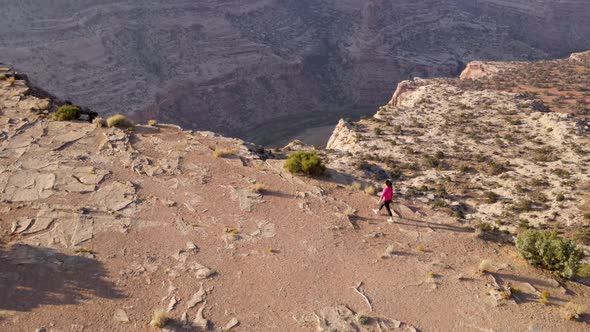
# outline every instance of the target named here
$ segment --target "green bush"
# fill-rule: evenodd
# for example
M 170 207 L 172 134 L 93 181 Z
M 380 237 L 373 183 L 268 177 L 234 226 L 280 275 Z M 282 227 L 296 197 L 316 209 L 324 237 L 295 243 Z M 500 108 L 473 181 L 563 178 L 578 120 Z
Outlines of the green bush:
M 52 115 L 52 119 L 56 121 L 69 121 L 73 120 L 78 119 L 81 113 L 81 111 L 79 107 L 71 105 L 63 105 Z
M 564 278 L 572 278 L 576 273 L 580 261 L 583 256 L 583 252 L 573 241 L 558 237 L 557 233 L 552 231 L 540 231 L 530 230 L 521 234 L 517 237 L 516 246 L 521 254 L 530 264 L 547 269 Z
M 285 164 L 285 168 L 290 172 L 293 173 L 311 175 L 319 175 L 324 173 L 326 169 L 320 157 L 313 152 L 298 151 L 289 156 L 289 157 Z
M 590 264 L 586 264 L 579 267 L 577 273 L 578 276 L 586 279 L 590 279 Z

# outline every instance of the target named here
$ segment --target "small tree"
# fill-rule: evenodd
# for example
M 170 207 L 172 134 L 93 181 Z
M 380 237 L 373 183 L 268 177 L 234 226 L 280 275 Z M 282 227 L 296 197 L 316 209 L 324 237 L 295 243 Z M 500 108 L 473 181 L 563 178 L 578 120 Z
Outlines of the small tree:
M 572 278 L 576 273 L 579 263 L 583 256 L 583 252 L 573 241 L 558 237 L 557 233 L 553 231 L 543 231 L 529 230 L 519 235 L 516 242 L 516 246 L 523 257 L 532 265 L 539 266 L 551 271 L 564 278 Z
M 317 154 L 313 152 L 298 151 L 289 156 L 289 157 L 285 164 L 285 168 L 290 172 L 293 173 L 311 175 L 320 175 L 324 173 L 326 169 L 321 159 Z

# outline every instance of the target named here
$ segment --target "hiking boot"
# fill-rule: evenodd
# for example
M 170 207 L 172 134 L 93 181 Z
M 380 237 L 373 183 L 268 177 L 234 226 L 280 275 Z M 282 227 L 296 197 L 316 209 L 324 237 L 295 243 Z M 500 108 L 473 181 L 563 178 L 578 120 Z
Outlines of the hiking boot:
M 379 210 L 378 209 L 374 209 L 372 210 L 377 216 L 379 214 Z

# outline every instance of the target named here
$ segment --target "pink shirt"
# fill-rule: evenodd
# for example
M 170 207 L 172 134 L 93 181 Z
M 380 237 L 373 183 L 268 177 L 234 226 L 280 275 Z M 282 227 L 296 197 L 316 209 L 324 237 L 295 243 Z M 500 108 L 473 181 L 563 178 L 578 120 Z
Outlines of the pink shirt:
M 381 195 L 381 199 L 384 201 L 391 201 L 393 196 L 393 188 L 391 187 L 387 187 L 386 185 L 386 187 L 383 191 Z

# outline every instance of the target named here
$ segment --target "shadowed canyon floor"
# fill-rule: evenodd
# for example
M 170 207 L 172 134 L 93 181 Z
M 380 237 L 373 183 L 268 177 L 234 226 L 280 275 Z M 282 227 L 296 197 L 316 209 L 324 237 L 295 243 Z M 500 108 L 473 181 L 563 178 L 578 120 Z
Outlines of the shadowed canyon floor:
M 336 124 L 339 118 L 369 115 L 386 100 L 399 81 L 415 77 L 456 76 L 467 62 L 474 60 L 524 60 L 554 58 L 587 48 L 590 43 L 590 11 L 587 1 L 521 0 L 438 0 L 416 1 L 351 0 L 341 1 L 309 0 L 154 1 L 134 0 L 54 0 L 50 2 L 26 1 L 4 1 L 0 13 L 0 52 L 3 61 L 10 62 L 29 75 L 36 84 L 61 97 L 86 106 L 104 115 L 121 112 L 133 114 L 141 123 L 151 119 L 180 125 L 188 129 L 208 130 L 274 147 L 284 140 L 295 137 L 311 127 Z
M 588 181 L 584 164 L 569 150 L 572 142 L 582 146 L 583 132 L 572 132 L 572 120 L 553 113 L 534 114 L 529 108 L 516 115 L 514 96 L 506 92 L 479 91 L 472 86 L 438 80 L 409 82 L 374 119 L 363 120 L 349 142 L 342 124 L 335 130 L 330 150 L 322 151 L 330 167 L 327 176 L 319 178 L 296 177 L 282 170 L 287 147 L 266 161 L 252 145 L 206 132 L 185 131 L 172 125 L 135 126 L 134 131 L 99 127 L 84 121 L 60 122 L 50 120 L 43 109 L 54 108 L 50 101 L 31 96 L 25 81 L 1 80 L 0 85 L 0 199 L 0 281 L 0 329 L 4 331 L 147 331 L 155 309 L 163 309 L 171 319 L 163 330 L 176 331 L 224 330 L 255 331 L 432 331 L 587 330 L 590 317 L 584 314 L 579 321 L 563 320 L 561 310 L 570 301 L 590 307 L 590 289 L 582 284 L 559 280 L 525 262 L 509 242 L 481 240 L 477 222 L 491 222 L 494 207 L 479 206 L 448 189 L 446 197 L 413 194 L 407 189 L 419 182 L 426 184 L 453 175 L 444 167 L 432 180 L 428 172 L 404 173 L 395 187 L 403 193 L 393 205 L 399 216 L 392 225 L 371 212 L 377 198 L 353 187 L 353 180 L 369 186 L 379 174 L 374 167 L 345 166 L 358 144 L 384 144 L 382 136 L 368 138 L 377 126 L 388 136 L 398 122 L 405 128 L 396 141 L 413 147 L 450 144 L 443 137 L 463 134 L 440 128 L 448 104 L 465 103 L 465 122 L 476 118 L 496 129 L 492 117 L 470 105 L 490 99 L 505 106 L 498 109 L 490 103 L 488 113 L 498 112 L 515 121 L 523 117 L 520 130 L 554 146 L 577 182 Z M 581 227 L 584 191 L 578 187 L 567 194 L 562 213 L 558 206 L 546 207 L 571 219 L 556 218 L 555 223 L 564 227 Z M 422 114 L 430 114 L 436 126 L 421 135 L 421 146 L 412 135 Z M 472 182 L 503 189 L 510 180 L 484 177 L 452 180 Z M 458 217 L 453 211 L 455 201 L 478 210 Z M 488 273 L 477 272 L 481 260 L 492 260 Z M 538 303 L 542 291 L 551 292 L 549 305 Z M 526 156 L 510 167 L 532 168 Z M 497 189 L 507 205 L 514 194 Z M 545 211 L 526 218 L 544 221 Z M 547 176 L 555 188 L 570 188 Z M 474 139 L 466 146 L 490 146 Z M 375 151 L 401 152 L 383 145 Z M 378 157 L 362 160 L 377 167 Z M 519 292 L 507 297 L 502 294 L 517 287 Z M 431 201 L 448 199 L 446 208 Z M 214 151 L 232 151 L 216 158 Z M 558 165 L 550 164 L 539 168 L 555 169 Z M 395 155 L 395 160 L 404 160 L 405 155 Z M 544 126 L 556 128 L 550 134 Z

